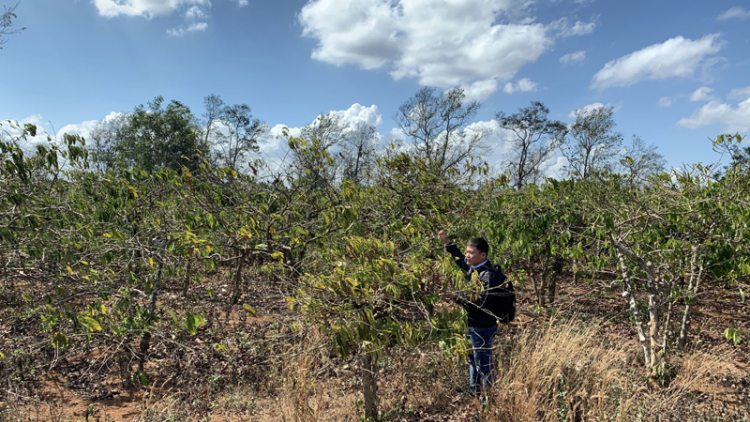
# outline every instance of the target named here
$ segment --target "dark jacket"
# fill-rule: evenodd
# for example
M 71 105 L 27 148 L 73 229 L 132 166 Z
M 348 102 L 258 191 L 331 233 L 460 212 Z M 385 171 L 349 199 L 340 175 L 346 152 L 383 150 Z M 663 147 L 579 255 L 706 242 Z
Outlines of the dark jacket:
M 487 261 L 475 270 L 466 262 L 465 257 L 454 243 L 449 243 L 445 248 L 454 258 L 457 265 L 467 272 L 467 276 L 470 280 L 473 273 L 478 272 L 479 279 L 483 286 L 483 290 L 477 299 L 472 301 L 463 294 L 456 295 L 455 301 L 467 311 L 468 317 L 468 325 L 475 327 L 491 327 L 496 325 L 498 321 L 507 323 L 515 318 L 515 297 L 512 284 L 506 282 L 506 277 L 500 270 L 495 268 Z

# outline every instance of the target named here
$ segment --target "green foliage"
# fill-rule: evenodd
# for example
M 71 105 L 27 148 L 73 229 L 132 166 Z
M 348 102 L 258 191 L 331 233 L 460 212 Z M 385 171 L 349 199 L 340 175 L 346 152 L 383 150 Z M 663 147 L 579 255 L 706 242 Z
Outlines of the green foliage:
M 194 122 L 194 118 L 189 108 L 178 101 L 172 100 L 166 107 L 162 109 L 163 97 L 159 96 L 149 103 L 147 108 L 142 105 L 136 107 L 129 120 L 128 124 L 122 130 L 123 140 L 114 146 L 121 162 L 128 168 L 136 168 L 144 170 L 149 173 L 153 173 L 158 169 L 164 167 L 179 170 L 186 167 L 192 171 L 199 169 L 200 161 L 196 156 L 208 151 L 208 146 L 198 134 L 198 128 Z
M 745 337 L 745 333 L 743 329 L 739 328 L 727 328 L 724 333 L 726 340 L 732 342 L 735 346 L 739 346 L 744 341 Z
M 141 343 L 145 360 L 151 333 L 161 329 L 174 336 L 195 335 L 209 316 L 194 308 L 160 319 L 157 297 L 163 284 L 185 283 L 184 296 L 201 275 L 223 273 L 232 281 L 232 303 L 242 304 L 243 272 L 250 268 L 267 283 L 283 280 L 295 289 L 288 300 L 291 311 L 326 334 L 332 350 L 341 355 L 368 354 L 375 360 L 400 348 L 430 347 L 456 362 L 466 353 L 465 320 L 458 308 L 439 303 L 439 293 L 478 294 L 478 283 L 466 281 L 434 236 L 444 228 L 459 240 L 481 235 L 491 243 L 491 261 L 502 264 L 515 283 L 533 284 L 540 313 L 554 299 L 560 275 L 568 269 L 595 282 L 598 275 L 616 271 L 643 347 L 645 362 L 655 380 L 667 380 L 669 326 L 663 307 L 673 304 L 686 311 L 699 300 L 700 283 L 732 284 L 750 275 L 747 245 L 750 238 L 750 214 L 746 201 L 750 179 L 740 165 L 716 179 L 713 170 L 697 165 L 684 173 L 651 175 L 645 184 L 635 184 L 627 176 L 604 174 L 595 179 L 547 181 L 518 189 L 509 187 L 505 178 L 490 179 L 488 164 L 470 158 L 443 169 L 423 155 L 390 149 L 379 157 L 366 184 L 326 176 L 334 162 L 327 147 L 318 139 L 287 138 L 288 145 L 305 165 L 280 174 L 272 183 L 228 167 L 215 167 L 199 145 L 189 109 L 174 101 L 165 107 L 159 97 L 146 108 L 137 108 L 123 139 L 121 157 L 127 164 L 116 173 L 89 172 L 84 139 L 71 135 L 29 151 L 20 146 L 38 130 L 32 125 L 17 128 L 18 137 L 0 140 L 0 258 L 15 275 L 34 273 L 54 283 L 35 312 L 54 347 L 61 351 L 94 336 L 113 342 Z M 145 374 L 140 370 L 131 380 L 144 383 Z M 251 316 L 257 311 L 246 303 L 242 307 Z

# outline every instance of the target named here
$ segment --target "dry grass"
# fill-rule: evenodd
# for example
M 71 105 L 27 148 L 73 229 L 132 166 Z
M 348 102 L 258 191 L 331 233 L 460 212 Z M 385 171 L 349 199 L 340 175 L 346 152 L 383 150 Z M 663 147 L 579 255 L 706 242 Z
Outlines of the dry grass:
M 505 355 L 501 357 L 501 366 L 492 398 L 493 405 L 488 410 L 487 419 L 501 421 L 524 421 L 595 420 L 618 420 L 617 415 L 623 413 L 621 397 L 628 388 L 623 371 L 629 360 L 628 353 L 621 349 L 604 348 L 597 340 L 595 325 L 582 325 L 573 318 L 568 322 L 547 324 L 539 330 L 527 330 L 514 340 Z

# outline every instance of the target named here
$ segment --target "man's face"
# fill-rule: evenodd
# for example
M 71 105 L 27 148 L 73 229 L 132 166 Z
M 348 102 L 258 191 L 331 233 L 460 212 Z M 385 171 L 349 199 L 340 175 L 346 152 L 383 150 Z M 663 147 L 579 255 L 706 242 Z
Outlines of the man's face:
M 487 253 L 479 251 L 476 247 L 472 246 L 466 246 L 466 251 L 465 253 L 466 261 L 469 265 L 474 266 L 478 265 L 484 262 L 487 257 Z

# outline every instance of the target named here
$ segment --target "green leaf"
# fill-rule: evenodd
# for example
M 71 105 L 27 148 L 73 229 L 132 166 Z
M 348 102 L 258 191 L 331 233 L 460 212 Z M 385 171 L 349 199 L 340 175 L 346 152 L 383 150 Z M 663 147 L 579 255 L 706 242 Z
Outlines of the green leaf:
M 139 380 L 142 386 L 146 387 L 147 385 L 148 387 L 148 380 L 147 376 L 145 372 L 141 371 L 138 375 Z
M 57 349 L 67 349 L 69 345 L 69 341 L 67 336 L 61 332 L 57 332 L 52 336 L 51 341 L 52 345 Z

